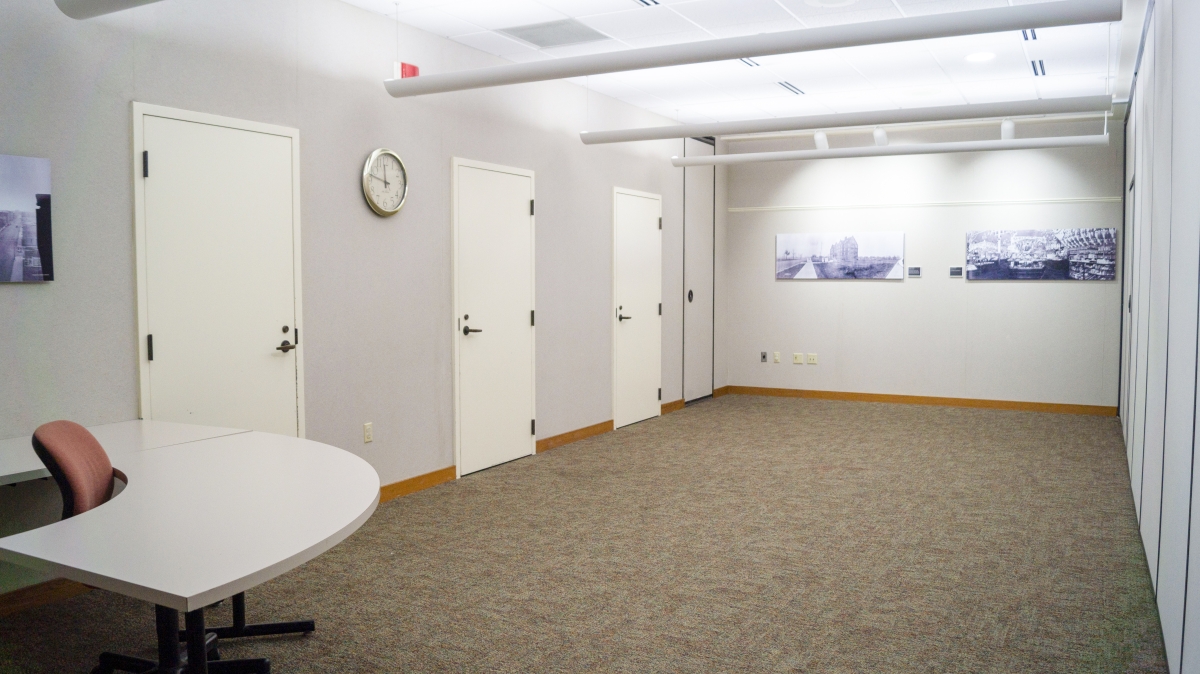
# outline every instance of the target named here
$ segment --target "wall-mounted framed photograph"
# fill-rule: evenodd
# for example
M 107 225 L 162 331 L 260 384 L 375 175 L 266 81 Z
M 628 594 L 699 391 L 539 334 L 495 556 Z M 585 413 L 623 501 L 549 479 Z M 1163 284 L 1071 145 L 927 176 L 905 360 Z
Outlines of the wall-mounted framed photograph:
M 904 232 L 831 233 L 777 233 L 775 277 L 779 280 L 833 279 L 868 280 L 902 280 L 904 276 Z
M 23 283 L 50 281 L 54 279 L 51 231 L 50 159 L 5 155 L 0 155 L 0 283 Z
M 1111 281 L 1116 279 L 1116 228 L 1074 228 L 1068 229 L 1025 230 L 988 230 L 967 232 L 967 280 L 1054 280 Z

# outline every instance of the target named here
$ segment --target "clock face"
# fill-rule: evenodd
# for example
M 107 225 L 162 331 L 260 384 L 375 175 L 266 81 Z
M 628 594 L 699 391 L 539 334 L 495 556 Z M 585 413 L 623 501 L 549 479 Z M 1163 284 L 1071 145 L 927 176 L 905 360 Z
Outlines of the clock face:
M 405 200 L 407 192 L 407 177 L 404 165 L 397 154 L 389 150 L 380 149 L 373 152 L 368 159 L 364 168 L 363 179 L 364 196 L 373 210 L 381 216 L 390 216 L 399 211 Z

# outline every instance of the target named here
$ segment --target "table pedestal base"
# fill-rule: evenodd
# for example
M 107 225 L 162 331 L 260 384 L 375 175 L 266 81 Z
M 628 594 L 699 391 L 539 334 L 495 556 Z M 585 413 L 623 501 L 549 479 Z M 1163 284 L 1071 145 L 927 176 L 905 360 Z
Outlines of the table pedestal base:
M 102 653 L 97 667 L 92 670 L 92 674 L 111 674 L 118 671 L 144 674 L 270 674 L 270 662 L 266 658 L 231 660 L 221 660 L 218 645 L 219 635 L 205 630 L 203 608 L 185 614 L 186 629 L 181 633 L 178 628 L 179 611 L 161 606 L 156 606 L 156 628 L 158 639 L 158 662 L 141 658 L 110 653 Z M 181 636 L 185 637 L 186 643 L 181 644 Z

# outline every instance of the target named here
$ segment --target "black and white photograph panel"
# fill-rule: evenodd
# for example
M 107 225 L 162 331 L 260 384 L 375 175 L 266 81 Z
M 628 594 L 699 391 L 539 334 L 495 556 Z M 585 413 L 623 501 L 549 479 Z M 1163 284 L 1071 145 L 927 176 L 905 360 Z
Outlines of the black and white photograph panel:
M 50 210 L 50 160 L 46 159 L 4 155 L 0 155 L 0 282 L 37 282 L 53 280 Z
M 869 232 L 865 233 L 804 233 L 776 234 L 776 279 L 874 279 L 903 280 L 904 232 Z
M 1075 228 L 1069 229 L 1026 230 L 988 230 L 967 232 L 967 280 L 1061 280 L 1110 281 L 1116 279 L 1116 228 Z

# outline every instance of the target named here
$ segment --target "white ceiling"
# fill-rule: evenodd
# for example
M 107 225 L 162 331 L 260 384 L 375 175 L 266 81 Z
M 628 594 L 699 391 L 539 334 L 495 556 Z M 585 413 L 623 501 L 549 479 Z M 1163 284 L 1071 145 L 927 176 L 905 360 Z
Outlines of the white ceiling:
M 1037 40 L 1024 40 L 1021 31 L 755 58 L 758 65 L 729 61 L 575 78 L 580 85 L 683 122 L 702 122 L 1104 94 L 1112 92 L 1117 72 L 1120 32 L 1118 25 L 1099 24 L 1037 30 Z M 349 3 L 515 62 L 521 62 L 733 36 L 1036 2 L 1042 0 L 658 0 L 658 6 L 643 6 L 639 0 L 345 0 Z M 600 41 L 541 50 L 495 31 L 502 28 L 574 18 L 610 38 Z M 1042 61 L 1046 75 L 1035 76 L 1030 61 Z M 788 82 L 804 94 L 792 93 L 779 83 Z

